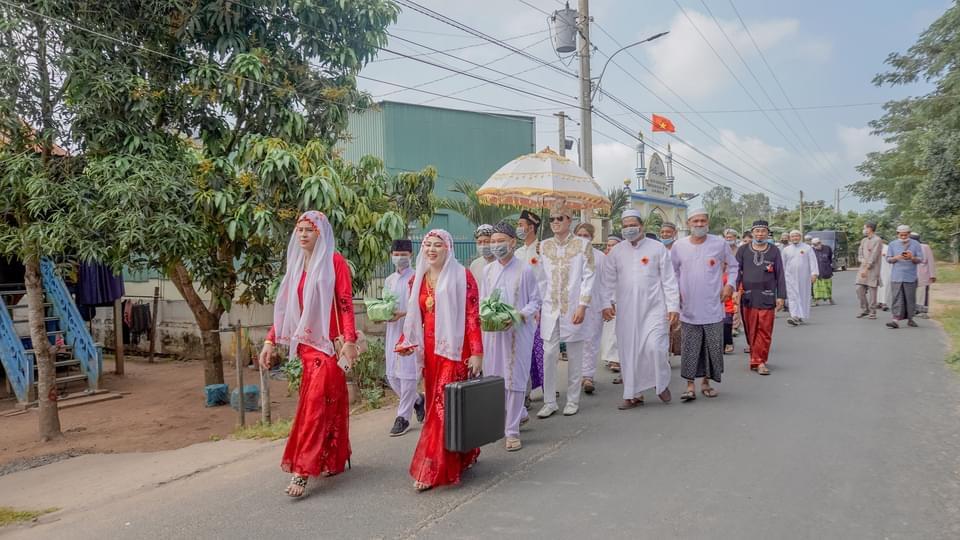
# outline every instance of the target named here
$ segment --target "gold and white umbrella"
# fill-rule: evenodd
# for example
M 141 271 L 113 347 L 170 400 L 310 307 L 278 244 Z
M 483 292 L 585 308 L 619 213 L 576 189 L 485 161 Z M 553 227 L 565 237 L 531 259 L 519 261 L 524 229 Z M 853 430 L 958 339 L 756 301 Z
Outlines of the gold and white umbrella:
M 548 208 L 560 206 L 574 210 L 602 209 L 609 210 L 611 203 L 595 180 L 571 160 L 558 154 L 548 147 L 539 152 L 522 156 L 511 161 L 497 171 L 478 189 L 477 194 L 482 203 L 493 205 L 508 205 L 531 208 Z

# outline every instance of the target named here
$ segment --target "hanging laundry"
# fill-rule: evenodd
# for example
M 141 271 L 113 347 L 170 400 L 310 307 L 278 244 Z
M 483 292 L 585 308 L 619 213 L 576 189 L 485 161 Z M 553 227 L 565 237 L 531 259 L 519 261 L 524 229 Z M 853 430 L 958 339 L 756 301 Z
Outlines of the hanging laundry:
M 76 303 L 84 320 L 87 321 L 92 320 L 96 307 L 107 307 L 112 306 L 115 300 L 122 297 L 125 293 L 123 280 L 122 276 L 115 275 L 109 267 L 98 263 L 80 263 L 76 291 Z

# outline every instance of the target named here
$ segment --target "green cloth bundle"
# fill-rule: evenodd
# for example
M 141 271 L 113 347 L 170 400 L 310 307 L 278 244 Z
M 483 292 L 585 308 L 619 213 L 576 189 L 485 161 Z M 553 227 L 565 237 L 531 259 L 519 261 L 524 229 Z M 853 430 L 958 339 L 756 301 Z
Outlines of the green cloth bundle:
M 398 299 L 394 292 L 384 289 L 382 299 L 370 299 L 364 300 L 367 310 L 367 317 L 370 321 L 377 322 L 387 322 L 394 318 L 397 306 Z
M 518 311 L 512 306 L 501 301 L 500 298 L 501 293 L 500 289 L 495 289 L 490 296 L 480 301 L 479 311 L 481 322 L 481 327 L 483 331 L 493 332 L 507 330 L 511 322 L 516 325 L 521 323 L 521 317 Z

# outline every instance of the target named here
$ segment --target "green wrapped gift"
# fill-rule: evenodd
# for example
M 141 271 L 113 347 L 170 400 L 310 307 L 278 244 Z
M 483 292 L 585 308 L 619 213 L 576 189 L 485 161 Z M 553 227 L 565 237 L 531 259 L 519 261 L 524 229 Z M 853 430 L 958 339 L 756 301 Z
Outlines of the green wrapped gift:
M 382 299 L 370 299 L 364 300 L 367 310 L 367 316 L 370 321 L 377 322 L 386 322 L 393 319 L 396 311 L 398 298 L 395 294 L 388 290 L 384 290 Z
M 500 296 L 501 292 L 500 289 L 495 289 L 490 296 L 480 301 L 479 311 L 481 322 L 481 327 L 483 331 L 494 332 L 507 330 L 511 324 L 521 324 L 521 317 L 518 311 L 512 306 L 501 301 Z

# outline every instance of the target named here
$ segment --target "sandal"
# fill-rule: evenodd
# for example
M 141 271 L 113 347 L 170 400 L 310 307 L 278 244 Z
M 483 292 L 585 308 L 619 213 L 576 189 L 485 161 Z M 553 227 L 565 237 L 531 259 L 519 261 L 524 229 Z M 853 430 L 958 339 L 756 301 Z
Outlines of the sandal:
M 520 439 L 512 437 L 507 437 L 505 443 L 505 447 L 506 451 L 511 452 L 517 451 L 522 449 L 522 443 Z
M 726 345 L 724 348 L 724 354 L 730 354 L 734 353 L 734 346 L 732 345 Z
M 696 395 L 694 391 L 690 391 L 688 390 L 681 394 L 681 398 L 680 398 L 682 402 L 686 402 L 696 400 Z
M 763 375 L 770 375 L 770 371 L 769 370 L 766 366 L 765 364 L 760 364 L 757 368 L 757 370 L 758 374 Z
M 718 393 L 717 392 L 714 388 L 710 387 L 704 387 L 701 389 L 701 393 L 705 396 L 709 398 L 713 398 L 717 397 Z
M 627 410 L 635 408 L 644 404 L 643 397 L 625 400 L 618 406 L 618 410 Z
M 307 477 L 298 475 L 293 475 L 289 484 L 285 491 L 287 495 L 294 498 L 298 498 L 304 495 L 307 484 Z
M 592 378 L 584 377 L 582 383 L 583 391 L 587 394 L 592 394 L 595 390 L 595 386 Z
M 615 373 L 619 373 L 621 369 L 619 363 L 610 363 L 609 367 L 610 371 L 614 372 Z
M 672 400 L 672 396 L 670 391 L 668 387 L 661 393 L 658 396 L 663 403 L 668 403 Z
M 417 492 L 421 493 L 430 490 L 433 486 L 428 485 L 421 482 L 415 482 L 414 484 L 414 488 Z
M 622 384 L 623 382 L 622 377 L 619 376 L 613 379 L 612 384 Z

